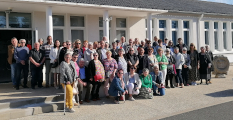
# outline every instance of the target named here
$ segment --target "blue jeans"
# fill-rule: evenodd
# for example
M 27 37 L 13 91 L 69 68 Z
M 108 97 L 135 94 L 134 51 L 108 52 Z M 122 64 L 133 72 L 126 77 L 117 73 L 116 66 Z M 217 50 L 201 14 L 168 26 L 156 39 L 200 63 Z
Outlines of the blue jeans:
M 32 78 L 31 83 L 32 88 L 34 88 L 36 83 L 38 82 L 38 87 L 42 87 L 43 77 L 43 73 L 42 72 L 43 66 L 40 67 L 32 68 L 31 71 Z
M 29 70 L 27 62 L 25 62 L 25 65 L 23 65 L 20 63 L 16 63 L 16 87 L 19 87 L 21 80 L 21 72 L 23 69 L 24 78 L 23 85 L 26 86 L 27 84 L 28 72 L 28 68 Z
M 11 69 L 11 78 L 13 85 L 16 85 L 16 63 L 13 63 L 10 65 Z
M 183 83 L 183 79 L 181 74 L 182 70 L 183 69 L 176 69 L 177 74 L 175 78 L 176 78 L 176 83 Z
M 158 93 L 156 91 L 158 87 L 156 85 L 152 85 L 153 91 L 153 93 Z

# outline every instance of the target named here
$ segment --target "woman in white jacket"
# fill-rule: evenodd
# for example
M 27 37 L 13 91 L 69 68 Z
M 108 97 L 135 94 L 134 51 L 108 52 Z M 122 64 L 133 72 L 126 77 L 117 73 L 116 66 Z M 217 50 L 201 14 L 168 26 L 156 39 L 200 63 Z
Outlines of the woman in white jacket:
M 88 66 L 90 61 L 94 59 L 93 54 L 94 53 L 97 51 L 94 49 L 93 48 L 93 44 L 94 43 L 90 42 L 88 44 L 88 48 L 89 49 L 85 50 L 84 54 L 85 66 Z
M 138 95 L 139 93 L 139 88 L 140 90 L 142 83 L 141 85 L 141 81 L 138 74 L 136 72 L 135 74 L 136 67 L 132 66 L 130 68 L 130 72 L 125 74 L 124 76 L 124 80 L 126 84 L 126 87 L 129 93 L 129 100 L 133 101 L 135 100 L 132 95 Z
M 60 46 L 61 48 L 59 40 L 55 40 L 54 45 L 54 46 L 55 47 L 51 48 L 49 56 L 50 58 L 50 63 L 53 63 L 58 62 L 58 58 L 60 49 Z M 55 68 L 51 68 L 51 73 L 53 73 L 54 77 L 54 86 L 57 90 L 59 88 L 60 82 L 60 68 L 58 63 L 58 66 Z

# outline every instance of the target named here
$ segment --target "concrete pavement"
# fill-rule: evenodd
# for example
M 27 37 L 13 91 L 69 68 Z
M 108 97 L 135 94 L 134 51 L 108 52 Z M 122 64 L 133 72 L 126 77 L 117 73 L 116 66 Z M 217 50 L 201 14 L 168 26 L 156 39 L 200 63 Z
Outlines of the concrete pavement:
M 114 104 L 112 100 L 103 98 L 102 100 L 94 102 L 95 101 L 91 101 L 91 103 L 85 103 L 79 108 L 75 107 L 76 113 L 68 113 L 65 117 L 61 111 L 56 112 L 41 114 L 17 119 L 20 120 L 39 120 L 44 119 L 55 120 L 59 119 L 76 120 L 88 120 L 92 119 L 99 120 L 131 119 L 137 120 L 152 119 L 161 119 L 195 110 L 204 108 L 224 103 L 233 101 L 233 82 L 232 80 L 233 76 L 232 71 L 233 73 L 233 66 L 230 67 L 229 75 L 226 76 L 226 78 L 212 78 L 213 84 L 207 85 L 204 84 L 196 86 L 190 86 L 183 88 L 166 89 L 166 96 L 156 96 L 152 99 L 148 100 L 142 99 L 136 99 L 136 101 L 127 101 L 123 104 Z

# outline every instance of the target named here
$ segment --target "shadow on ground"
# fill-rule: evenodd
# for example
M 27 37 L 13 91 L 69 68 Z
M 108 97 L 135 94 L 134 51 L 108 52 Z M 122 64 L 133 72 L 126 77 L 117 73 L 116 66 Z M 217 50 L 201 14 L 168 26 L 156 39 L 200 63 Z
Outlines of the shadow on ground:
M 206 94 L 205 95 L 212 97 L 229 97 L 233 96 L 233 89 L 228 89 L 230 90 L 226 90 L 212 93 Z

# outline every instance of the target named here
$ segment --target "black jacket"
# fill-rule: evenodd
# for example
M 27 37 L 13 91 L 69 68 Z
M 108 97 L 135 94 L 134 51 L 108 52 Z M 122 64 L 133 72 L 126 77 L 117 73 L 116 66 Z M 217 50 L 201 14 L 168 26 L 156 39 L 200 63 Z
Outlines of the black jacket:
M 141 65 L 144 67 L 140 70 L 143 70 L 143 68 L 148 68 L 149 66 L 148 55 L 146 55 L 144 54 L 143 58 L 143 62 L 144 63 L 140 62 L 140 55 L 138 55 L 138 57 L 139 63 L 137 67 L 139 72 L 140 69 L 139 68 L 140 64 Z
M 67 48 L 65 47 L 61 49 L 59 55 L 59 66 L 63 60 L 64 62 L 64 55 L 66 54 L 67 50 Z

